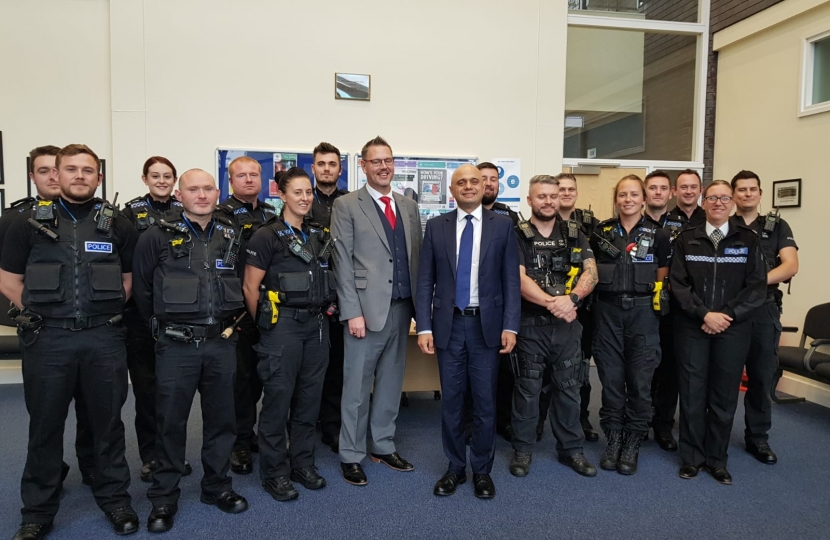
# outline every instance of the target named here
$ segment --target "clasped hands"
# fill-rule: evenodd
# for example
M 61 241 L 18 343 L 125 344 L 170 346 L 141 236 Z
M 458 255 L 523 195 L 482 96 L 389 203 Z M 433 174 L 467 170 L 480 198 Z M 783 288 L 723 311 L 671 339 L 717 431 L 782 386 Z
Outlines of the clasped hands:
M 701 328 L 705 333 L 712 335 L 718 334 L 726 330 L 730 325 L 733 320 L 732 318 L 725 314 L 717 312 L 708 312 L 704 318 L 704 322 Z
M 563 320 L 566 322 L 571 322 L 576 319 L 577 314 L 577 310 L 575 305 L 569 296 L 548 297 L 546 309 L 555 317 Z

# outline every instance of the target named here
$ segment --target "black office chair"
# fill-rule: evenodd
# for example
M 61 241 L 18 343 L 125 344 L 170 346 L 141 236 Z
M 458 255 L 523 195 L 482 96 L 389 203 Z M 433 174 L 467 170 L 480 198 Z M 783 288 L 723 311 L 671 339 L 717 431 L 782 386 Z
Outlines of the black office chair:
M 804 329 L 799 346 L 787 346 L 779 347 L 779 366 L 772 390 L 772 399 L 778 403 L 790 403 L 798 401 L 804 401 L 804 398 L 779 398 L 776 394 L 775 390 L 784 370 L 808 378 L 824 382 L 822 376 L 816 374 L 816 368 L 820 365 L 830 363 L 830 355 L 816 351 L 818 347 L 830 345 L 830 303 L 826 303 L 815 306 L 809 310 L 805 318 Z M 808 336 L 812 338 L 809 350 L 805 345 Z

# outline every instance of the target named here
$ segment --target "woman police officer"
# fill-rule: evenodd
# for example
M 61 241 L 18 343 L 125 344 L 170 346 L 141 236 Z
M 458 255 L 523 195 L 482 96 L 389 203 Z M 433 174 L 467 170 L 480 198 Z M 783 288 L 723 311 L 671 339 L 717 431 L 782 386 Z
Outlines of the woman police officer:
M 739 219 L 729 217 L 734 205 L 731 186 L 723 180 L 716 180 L 707 186 L 703 195 L 703 208 L 706 214 L 706 224 L 683 230 L 675 240 L 670 273 L 671 291 L 681 309 L 674 320 L 675 351 L 677 359 L 680 396 L 680 428 L 679 453 L 683 463 L 679 472 L 681 478 L 694 478 L 703 465 L 721 484 L 732 484 L 732 478 L 726 468 L 728 444 L 737 403 L 743 366 L 751 339 L 751 326 L 748 322 L 753 311 L 764 303 L 766 292 L 766 272 L 757 235 Z
M 601 468 L 629 475 L 636 472 L 640 444 L 647 434 L 651 411 L 650 387 L 653 373 L 660 361 L 658 312 L 660 288 L 668 273 L 670 243 L 669 234 L 642 216 L 645 190 L 642 180 L 633 174 L 619 180 L 614 191 L 614 204 L 619 216 L 605 221 L 595 228 L 591 242 L 597 265 L 599 280 L 595 289 L 593 353 L 602 385 L 601 425 L 607 437 L 607 446 L 600 462 Z M 658 306 L 654 305 L 655 291 L 658 299 Z
M 329 257 L 332 242 L 327 231 L 308 226 L 302 220 L 311 208 L 313 197 L 311 182 L 306 172 L 294 166 L 279 177 L 280 196 L 284 203 L 281 216 L 272 218 L 254 234 L 248 244 L 244 283 L 246 305 L 251 314 L 259 313 L 258 323 L 262 336 L 256 348 L 259 358 L 257 369 L 265 387 L 259 426 L 260 472 L 265 490 L 280 502 L 299 497 L 291 481 L 299 482 L 308 489 L 320 489 L 327 483 L 316 471 L 314 456 L 314 432 L 320 404 L 323 383 L 329 357 L 329 334 L 327 308 L 334 309 L 335 283 L 329 268 Z M 286 449 L 286 430 L 290 413 L 291 450 Z

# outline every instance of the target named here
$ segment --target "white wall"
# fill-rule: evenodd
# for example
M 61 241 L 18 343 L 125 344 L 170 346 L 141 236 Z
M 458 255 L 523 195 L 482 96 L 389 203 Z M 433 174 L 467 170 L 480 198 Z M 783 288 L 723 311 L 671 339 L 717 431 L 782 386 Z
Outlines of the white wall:
M 830 112 L 798 118 L 802 42 L 804 38 L 830 29 L 830 2 L 730 43 L 719 50 L 714 177 L 729 180 L 740 169 L 751 169 L 761 177 L 764 194 L 762 205 L 764 212 L 770 210 L 773 180 L 802 178 L 802 204 L 801 208 L 781 210 L 782 217 L 792 226 L 799 246 L 800 270 L 792 285 L 792 294 L 784 297 L 783 324 L 802 327 L 807 310 L 818 303 L 830 302 L 830 287 L 826 278 L 829 256 L 826 248 L 827 240 L 823 223 L 830 195 L 827 154 L 830 137 Z M 785 343 L 796 344 L 799 336 L 784 334 Z M 791 0 L 786 0 L 778 5 L 782 11 Z M 731 27 L 731 35 L 738 33 L 742 28 Z M 755 22 L 751 18 L 744 22 L 751 27 Z
M 12 82 L 13 100 L 0 99 L 0 127 L 5 135 L 8 177 L 24 178 L 25 153 L 36 144 L 85 142 L 109 160 L 110 194 L 120 191 L 120 202 L 144 192 L 139 169 L 148 155 L 167 155 L 181 171 L 196 166 L 213 172 L 216 146 L 308 150 L 324 139 L 349 152 L 358 152 L 365 141 L 380 133 L 400 153 L 522 158 L 523 176 L 559 170 L 562 152 L 566 29 L 566 3 L 537 0 L 507 3 L 500 0 L 424 0 L 404 3 L 375 0 L 300 2 L 293 0 L 30 0 L 23 2 L 4 1 L 0 26 L 0 72 Z M 333 99 L 334 71 L 372 74 L 372 102 L 350 102 Z M 25 194 L 25 184 L 7 186 L 9 200 Z M 37 102 L 51 103 L 48 113 L 35 108 Z

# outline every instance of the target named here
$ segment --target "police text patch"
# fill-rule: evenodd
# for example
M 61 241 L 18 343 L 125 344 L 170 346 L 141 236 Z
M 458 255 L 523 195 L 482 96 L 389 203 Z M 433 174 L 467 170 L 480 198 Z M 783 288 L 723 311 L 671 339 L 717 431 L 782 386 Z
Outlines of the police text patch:
M 749 255 L 749 247 L 743 247 L 741 248 L 725 248 L 724 253 L 726 255 Z
M 104 242 L 97 242 L 85 241 L 85 252 L 91 252 L 112 253 L 112 243 Z
M 236 266 L 232 265 L 226 265 L 224 264 L 222 259 L 216 259 L 216 268 L 219 269 L 234 270 Z

